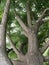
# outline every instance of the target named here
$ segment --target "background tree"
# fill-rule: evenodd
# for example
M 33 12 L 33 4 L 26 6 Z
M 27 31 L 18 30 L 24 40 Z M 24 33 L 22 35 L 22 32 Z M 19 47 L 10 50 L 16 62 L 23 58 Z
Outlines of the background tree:
M 7 3 L 6 0 L 2 0 L 0 4 L 0 65 L 12 65 L 13 62 L 13 64 L 18 65 L 41 65 L 45 64 L 43 65 L 47 64 L 45 65 L 49 64 L 48 61 L 49 63 L 49 47 L 48 49 L 49 45 L 49 0 L 45 1 L 47 0 L 41 0 L 43 1 L 37 0 L 38 1 L 34 0 L 23 0 L 25 1 L 21 0 L 12 0 L 10 4 L 10 0 L 7 0 Z M 48 50 L 47 53 L 48 54 L 44 54 L 45 51 L 47 50 Z M 8 39 L 8 42 L 6 42 L 6 35 Z M 12 63 L 11 62 L 8 58 L 9 57 L 12 61 Z M 5 5 L 5 9 L 4 6 L 4 4 Z M 6 6 L 5 4 L 6 3 Z

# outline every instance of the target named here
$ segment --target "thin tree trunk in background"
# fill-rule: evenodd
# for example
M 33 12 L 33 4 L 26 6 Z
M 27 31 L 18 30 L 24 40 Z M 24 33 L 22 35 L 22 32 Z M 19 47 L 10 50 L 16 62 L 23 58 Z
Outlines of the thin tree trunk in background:
M 43 65 L 43 59 L 40 52 L 38 48 L 37 37 L 36 39 L 36 34 L 32 33 L 34 34 L 32 35 L 31 36 L 32 32 L 30 35 L 29 33 L 28 45 L 28 50 L 27 61 L 27 65 Z

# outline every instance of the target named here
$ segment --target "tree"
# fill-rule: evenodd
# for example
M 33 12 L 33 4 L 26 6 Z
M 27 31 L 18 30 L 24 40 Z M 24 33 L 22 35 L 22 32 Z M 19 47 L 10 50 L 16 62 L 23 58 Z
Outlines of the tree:
M 49 40 L 46 44 L 43 45 L 43 44 L 44 43 L 41 44 L 41 42 L 43 39 L 42 40 L 40 39 L 39 41 L 38 37 L 39 39 L 38 35 L 39 36 L 38 32 L 43 30 L 40 30 L 45 26 L 42 26 L 43 22 L 45 24 L 49 24 L 47 22 L 49 21 L 49 17 L 48 19 L 49 13 L 49 4 L 48 6 L 49 2 L 48 0 L 47 1 L 45 0 L 41 1 L 37 0 L 38 1 L 34 0 L 33 1 L 31 0 L 32 1 L 29 0 L 25 1 L 27 0 L 22 1 L 24 0 L 13 0 L 15 1 L 12 0 L 10 3 L 10 0 L 7 0 L 5 8 L 3 14 L 2 19 L 0 23 L 0 65 L 13 65 L 14 62 L 15 64 L 15 61 L 12 60 L 12 63 L 11 61 L 8 57 L 6 50 L 6 34 L 11 44 L 12 48 L 11 50 L 10 48 L 10 52 L 12 49 L 17 55 L 19 59 L 19 61 L 17 61 L 16 60 L 16 65 L 22 65 L 20 64 L 25 65 L 43 65 L 43 61 L 44 62 L 48 61 L 49 63 L 49 57 L 47 57 L 43 56 L 44 51 L 48 48 L 49 44 Z M 20 45 L 19 49 L 15 47 L 15 45 L 13 44 L 15 44 L 11 37 L 12 32 L 11 34 L 11 32 L 10 25 L 15 22 L 12 22 L 16 20 L 18 22 L 17 24 L 16 22 L 17 26 L 19 22 L 19 26 L 21 26 L 21 30 L 25 36 L 24 36 L 26 40 L 25 44 L 24 43 L 24 42 Z M 28 48 L 27 52 L 28 53 L 24 54 L 22 48 L 23 50 L 24 45 L 26 45 Z M 11 16 L 10 18 L 11 12 L 13 16 Z M 46 31 L 48 27 L 46 25 Z M 46 37 L 48 36 L 44 37 L 44 40 Z M 11 3 L 11 8 L 10 6 Z M 42 38 L 41 35 L 40 37 Z M 8 51 L 9 53 L 9 48 Z M 7 28 L 7 32 L 6 30 Z M 42 36 L 44 36 L 43 34 Z M 41 45 L 42 45 L 42 46 L 39 46 Z M 45 34 L 46 36 L 46 33 Z

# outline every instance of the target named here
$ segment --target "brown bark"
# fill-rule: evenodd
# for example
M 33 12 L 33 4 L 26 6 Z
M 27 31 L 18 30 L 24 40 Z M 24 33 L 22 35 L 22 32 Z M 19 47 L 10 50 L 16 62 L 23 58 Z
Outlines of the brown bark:
M 28 54 L 26 55 L 27 57 L 27 65 L 43 65 L 43 59 L 41 54 L 38 48 L 37 38 L 35 33 L 30 33 L 28 39 Z

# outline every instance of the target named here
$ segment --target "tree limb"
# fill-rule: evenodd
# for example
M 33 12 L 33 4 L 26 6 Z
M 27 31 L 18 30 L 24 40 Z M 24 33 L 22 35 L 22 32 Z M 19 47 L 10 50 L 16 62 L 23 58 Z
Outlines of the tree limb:
M 10 5 L 10 0 L 7 0 L 6 4 L 3 15 L 1 23 L 2 25 L 6 26 L 8 14 L 9 12 L 10 7 L 9 9 Z
M 7 35 L 9 40 L 14 52 L 17 54 L 19 59 L 23 60 L 24 56 L 21 51 L 17 49 L 14 45 L 14 43 L 10 37 L 11 36 Z
M 39 22 L 42 20 L 45 14 L 49 9 L 49 8 L 46 8 L 43 12 L 41 16 L 36 22 Z M 39 24 L 40 24 L 41 23 L 39 23 Z
M 38 21 L 34 26 L 34 29 L 36 33 L 37 33 L 40 26 L 44 23 L 48 22 L 49 20 L 49 18 L 45 19 L 43 19 L 39 22 L 41 22 L 40 25 Z
M 44 17 L 46 12 L 49 10 L 49 8 L 48 8 L 44 10 L 40 18 L 37 20 L 35 25 L 34 25 L 36 32 L 37 32 L 40 26 L 46 21 L 49 21 L 47 20 L 43 20 Z
M 16 12 L 14 9 L 14 11 L 15 17 L 18 22 L 21 26 L 23 30 L 27 33 L 28 33 L 28 29 L 26 25 L 24 24 L 22 20 Z
M 43 46 L 40 50 L 42 54 L 46 51 L 45 50 L 49 47 L 49 39 Z
M 27 10 L 27 18 L 28 26 L 31 30 L 32 24 L 31 20 L 32 22 L 31 17 L 30 6 L 30 0 L 27 0 L 26 8 Z

